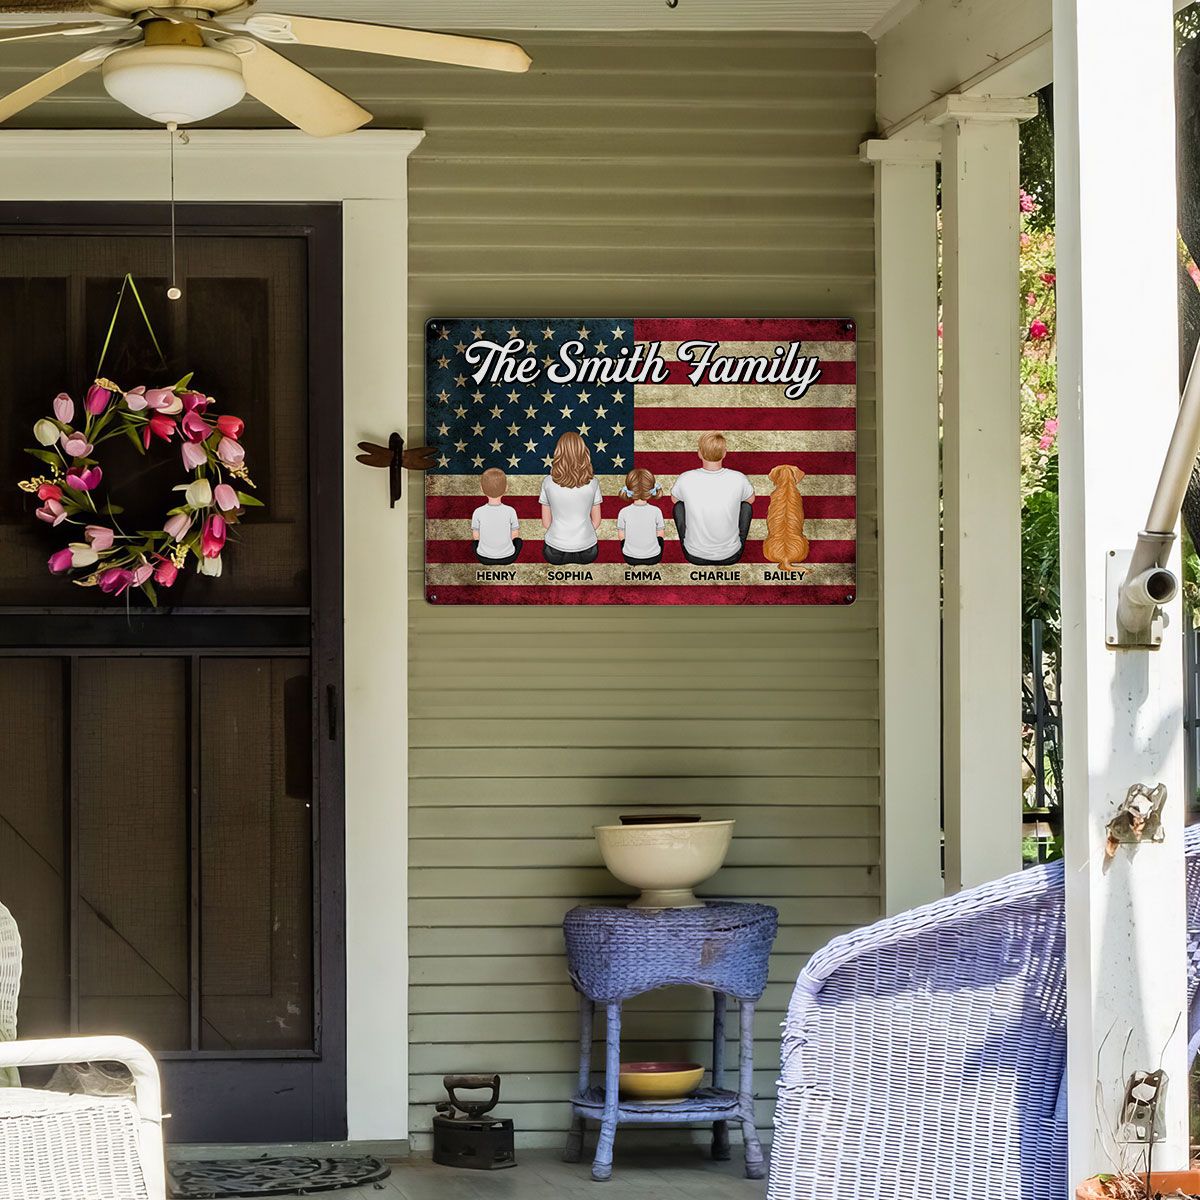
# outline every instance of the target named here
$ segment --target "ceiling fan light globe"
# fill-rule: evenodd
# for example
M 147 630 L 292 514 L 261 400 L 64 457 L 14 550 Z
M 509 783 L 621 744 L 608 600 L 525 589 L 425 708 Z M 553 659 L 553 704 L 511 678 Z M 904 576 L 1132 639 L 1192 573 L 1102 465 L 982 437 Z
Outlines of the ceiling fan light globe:
M 231 52 L 206 46 L 168 45 L 156 46 L 140 45 L 113 53 L 105 60 L 102 71 L 105 89 L 111 97 L 141 115 L 161 124 L 176 123 L 182 125 L 204 120 L 235 105 L 243 99 L 246 91 L 240 58 Z

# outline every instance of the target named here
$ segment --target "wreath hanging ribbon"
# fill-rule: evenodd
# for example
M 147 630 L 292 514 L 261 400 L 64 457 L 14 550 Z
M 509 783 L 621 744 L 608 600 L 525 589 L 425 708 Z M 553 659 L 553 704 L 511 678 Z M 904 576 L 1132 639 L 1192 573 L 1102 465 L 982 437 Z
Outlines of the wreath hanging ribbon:
M 83 571 L 72 582 L 117 596 L 137 587 L 157 606 L 157 587 L 170 588 L 192 559 L 198 574 L 220 577 L 230 528 L 239 523 L 247 507 L 259 507 L 240 439 L 245 427 L 240 417 L 216 413 L 214 398 L 192 388 L 190 373 L 170 388 L 136 387 L 126 391 L 101 374 L 126 290 L 135 298 L 160 359 L 166 361 L 133 279 L 125 275 L 93 382 L 82 405 L 82 425 L 76 421 L 76 403 L 65 391 L 52 401 L 52 415 L 36 421 L 32 430 L 39 445 L 26 451 L 50 468 L 49 472 L 20 482 L 19 488 L 38 497 L 37 519 L 55 528 L 69 524 L 80 536 L 52 554 L 47 562 L 52 575 Z M 161 529 L 125 531 L 119 521 L 122 510 L 101 493 L 104 471 L 96 452 L 103 443 L 121 435 L 129 439 L 143 455 L 179 440 L 179 452 L 187 477 L 173 489 L 183 502 L 166 512 Z

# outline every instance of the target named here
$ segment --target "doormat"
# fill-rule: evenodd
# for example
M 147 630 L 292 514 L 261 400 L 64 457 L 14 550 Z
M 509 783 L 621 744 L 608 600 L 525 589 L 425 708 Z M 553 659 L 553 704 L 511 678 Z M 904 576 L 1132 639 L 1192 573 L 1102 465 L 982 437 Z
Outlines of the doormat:
M 170 1195 L 176 1200 L 219 1200 L 223 1198 L 302 1195 L 339 1190 L 378 1182 L 390 1176 L 390 1168 L 374 1157 L 363 1156 L 347 1158 L 291 1157 L 175 1162 L 170 1167 L 171 1184 Z

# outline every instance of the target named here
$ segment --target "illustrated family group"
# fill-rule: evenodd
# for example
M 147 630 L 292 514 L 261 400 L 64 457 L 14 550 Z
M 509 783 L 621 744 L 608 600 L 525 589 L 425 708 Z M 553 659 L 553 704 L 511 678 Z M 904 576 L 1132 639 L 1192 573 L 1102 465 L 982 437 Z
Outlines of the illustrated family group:
M 664 541 L 664 516 L 660 507 L 650 501 L 661 494 L 669 494 L 673 502 L 672 514 L 686 560 L 697 565 L 725 566 L 740 561 L 751 527 L 754 488 L 746 474 L 723 466 L 728 447 L 723 433 L 705 432 L 698 439 L 699 468 L 682 473 L 665 493 L 651 471 L 636 467 L 627 473 L 621 494 L 630 501 L 618 512 L 616 526 L 626 564 L 653 565 L 662 560 Z M 603 498 L 587 444 L 577 432 L 566 432 L 557 440 L 549 475 L 543 481 L 539 495 L 544 536 L 541 553 L 547 562 L 557 565 L 594 563 L 598 555 Z M 476 556 L 485 565 L 507 565 L 520 559 L 524 546 L 515 509 L 504 502 L 508 480 L 502 469 L 488 468 L 479 479 L 485 502 L 470 516 Z

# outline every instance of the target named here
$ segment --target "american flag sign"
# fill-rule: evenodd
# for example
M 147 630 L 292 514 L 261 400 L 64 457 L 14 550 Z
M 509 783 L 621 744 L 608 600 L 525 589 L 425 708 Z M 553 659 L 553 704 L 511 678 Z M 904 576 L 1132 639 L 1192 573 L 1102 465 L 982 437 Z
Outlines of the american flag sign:
M 426 474 L 426 596 L 435 604 L 847 604 L 854 600 L 856 580 L 856 329 L 845 319 L 446 318 L 430 320 L 426 328 L 426 442 L 437 450 L 434 465 Z M 654 475 L 654 490 L 640 498 L 644 477 L 626 495 L 627 474 L 636 468 Z M 576 439 L 578 434 L 591 462 L 581 467 Z

